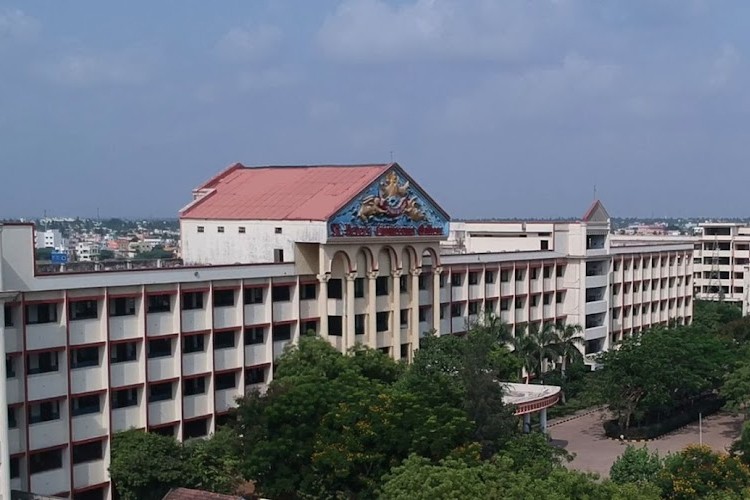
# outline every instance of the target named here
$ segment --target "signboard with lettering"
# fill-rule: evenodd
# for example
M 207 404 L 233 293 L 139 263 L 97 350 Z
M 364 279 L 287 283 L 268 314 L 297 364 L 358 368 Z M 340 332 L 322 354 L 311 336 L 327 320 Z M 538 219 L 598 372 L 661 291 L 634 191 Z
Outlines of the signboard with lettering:
M 395 167 L 389 171 L 329 220 L 328 233 L 330 237 L 418 237 L 423 236 L 444 237 L 448 235 L 448 216 L 427 197 L 422 191 L 403 176 Z
M 50 258 L 52 263 L 55 264 L 67 264 L 68 260 L 68 256 L 67 253 L 63 252 L 52 252 Z

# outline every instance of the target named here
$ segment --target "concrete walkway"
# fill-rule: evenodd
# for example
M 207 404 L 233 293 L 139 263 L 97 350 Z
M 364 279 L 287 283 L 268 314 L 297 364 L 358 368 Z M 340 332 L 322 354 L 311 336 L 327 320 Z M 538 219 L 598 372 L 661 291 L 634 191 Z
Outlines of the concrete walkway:
M 595 472 L 606 478 L 615 459 L 625 450 L 627 444 L 605 438 L 602 423 L 609 415 L 608 410 L 596 410 L 575 418 L 565 417 L 556 422 L 551 422 L 549 431 L 554 445 L 559 446 L 576 455 L 574 460 L 569 464 L 570 468 L 584 471 Z M 739 436 L 742 424 L 742 416 L 726 413 L 719 413 L 703 419 L 703 443 L 718 451 L 725 452 Z M 649 449 L 658 451 L 660 455 L 679 451 L 688 445 L 699 443 L 699 426 L 696 422 L 655 440 L 642 443 L 634 443 L 635 447 L 646 445 Z

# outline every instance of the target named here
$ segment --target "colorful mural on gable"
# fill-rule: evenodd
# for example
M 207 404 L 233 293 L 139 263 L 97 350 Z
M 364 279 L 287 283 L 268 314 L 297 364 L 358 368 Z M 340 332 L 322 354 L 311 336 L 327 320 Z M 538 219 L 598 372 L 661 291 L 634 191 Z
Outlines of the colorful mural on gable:
M 410 236 L 448 236 L 448 220 L 441 210 L 434 206 L 420 190 L 402 177 L 396 169 L 392 169 L 369 187 L 350 203 L 330 219 L 328 232 L 330 237 L 368 237 L 387 236 L 391 237 Z

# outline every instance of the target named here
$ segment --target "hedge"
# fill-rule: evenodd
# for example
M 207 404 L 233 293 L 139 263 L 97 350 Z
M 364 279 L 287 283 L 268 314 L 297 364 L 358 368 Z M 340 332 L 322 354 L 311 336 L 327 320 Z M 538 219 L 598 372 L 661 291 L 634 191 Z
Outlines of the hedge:
M 725 402 L 724 399 L 712 395 L 695 402 L 692 406 L 685 408 L 681 411 L 659 422 L 653 424 L 623 429 L 619 426 L 617 419 L 607 421 L 603 424 L 606 437 L 618 439 L 622 436 L 627 440 L 640 440 L 653 439 L 698 420 L 700 414 L 707 416 L 715 413 L 721 409 Z

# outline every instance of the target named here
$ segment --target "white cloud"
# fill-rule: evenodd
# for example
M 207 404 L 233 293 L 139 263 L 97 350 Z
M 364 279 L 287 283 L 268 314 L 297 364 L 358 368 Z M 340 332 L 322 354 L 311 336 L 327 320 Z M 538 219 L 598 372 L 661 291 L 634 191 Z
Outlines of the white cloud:
M 3 40 L 22 41 L 29 41 L 36 38 L 40 30 L 40 26 L 37 20 L 18 9 L 0 9 L 0 44 Z
M 262 69 L 258 69 L 244 72 L 240 74 L 238 84 L 239 89 L 243 91 L 254 92 L 277 89 L 287 87 L 296 83 L 299 79 L 299 75 L 290 69 L 284 68 L 268 68 Z
M 235 61 L 253 61 L 265 58 L 276 48 L 281 40 L 282 36 L 281 30 L 274 26 L 262 25 L 250 29 L 240 28 L 232 28 L 216 43 L 216 51 L 222 58 Z
M 56 60 L 43 64 L 38 67 L 40 73 L 54 83 L 76 87 L 84 87 L 104 85 L 136 85 L 144 83 L 148 80 L 150 71 L 150 62 L 149 57 L 139 54 L 129 52 L 117 53 L 97 53 L 81 51 L 63 56 Z
M 355 62 L 382 62 L 419 59 L 494 60 L 506 61 L 520 59 L 534 51 L 541 37 L 548 41 L 560 33 L 559 27 L 565 26 L 567 3 L 556 0 L 515 1 L 509 0 L 498 2 L 487 0 L 418 0 L 400 5 L 390 5 L 382 0 L 345 0 L 332 15 L 327 18 L 318 34 L 318 41 L 325 54 L 335 58 Z

